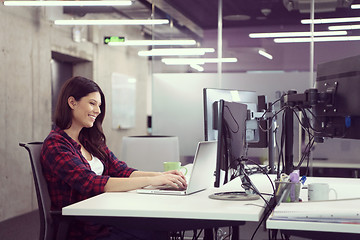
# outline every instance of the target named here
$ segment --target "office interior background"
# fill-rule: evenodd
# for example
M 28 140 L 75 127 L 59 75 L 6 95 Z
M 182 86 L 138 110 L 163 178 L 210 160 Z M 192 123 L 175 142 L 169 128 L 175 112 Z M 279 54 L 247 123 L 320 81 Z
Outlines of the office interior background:
M 287 9 L 287 3 L 300 1 L 264 0 L 229 0 L 225 1 L 209 0 L 195 1 L 137 0 L 129 7 L 10 7 L 0 3 L 0 70 L 1 76 L 0 99 L 0 185 L 0 221 L 29 212 L 37 208 L 36 197 L 29 160 L 26 152 L 18 146 L 19 142 L 42 141 L 52 128 L 52 113 L 57 91 L 62 82 L 71 76 L 80 75 L 90 78 L 98 83 L 106 95 L 107 112 L 103 125 L 109 147 L 120 159 L 122 136 L 149 135 L 147 117 L 152 116 L 152 134 L 179 136 L 181 157 L 191 156 L 195 152 L 196 143 L 203 139 L 203 108 L 202 91 L 203 87 L 225 88 L 254 91 L 261 95 L 266 95 L 269 101 L 275 101 L 283 91 L 294 89 L 300 92 L 312 87 L 317 64 L 360 54 L 360 45 L 358 41 L 310 42 L 300 43 L 275 43 L 273 38 L 250 38 L 249 33 L 288 32 L 309 32 L 312 25 L 300 23 L 301 19 L 310 19 L 310 13 Z M 204 54 L 205 58 L 236 58 L 238 62 L 224 63 L 208 63 L 201 65 L 203 72 L 188 65 L 166 65 L 161 61 L 162 57 L 146 57 L 137 55 L 140 50 L 149 50 L 149 46 L 110 46 L 104 43 L 105 36 L 121 36 L 127 40 L 156 39 L 162 40 L 175 39 L 193 39 L 198 43 L 191 47 L 214 48 L 215 52 Z M 134 19 L 165 18 L 170 20 L 169 24 L 162 25 L 108 26 L 70 26 L 54 25 L 54 19 Z M 349 161 L 357 162 L 359 145 L 355 140 L 330 140 L 317 148 L 331 160 L 340 161 L 345 158 Z M 328 0 L 328 6 L 315 5 L 315 18 L 359 16 L 360 10 L 350 9 L 350 1 Z M 118 127 L 116 120 L 121 104 L 125 104 L 125 111 L 132 112 L 131 119 L 125 119 L 125 125 Z M 137 80 L 118 88 L 115 80 L 121 78 Z M 314 31 L 327 31 L 328 24 L 314 24 Z M 256 149 L 253 154 L 261 158 L 266 158 L 266 149 Z M 258 50 L 263 50 L 272 55 L 272 60 L 259 55 Z M 359 30 L 348 30 L 348 36 L 360 36 Z M 124 98 L 116 98 L 119 93 L 131 96 Z

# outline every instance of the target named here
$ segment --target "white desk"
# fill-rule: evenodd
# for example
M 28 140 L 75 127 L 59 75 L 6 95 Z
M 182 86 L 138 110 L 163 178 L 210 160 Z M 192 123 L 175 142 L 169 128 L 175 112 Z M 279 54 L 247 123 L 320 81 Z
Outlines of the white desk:
M 135 192 L 126 192 L 104 193 L 86 200 L 73 204 L 62 209 L 62 214 L 69 216 L 100 218 L 110 218 L 113 220 L 126 218 L 126 221 L 133 219 L 136 223 L 140 219 L 153 223 L 155 218 L 161 226 L 163 223 L 176 224 L 170 220 L 191 220 L 192 225 L 199 221 L 206 220 L 209 227 L 214 223 L 232 224 L 238 222 L 251 221 L 258 222 L 263 214 L 265 204 L 262 199 L 251 201 L 235 201 L 215 200 L 208 198 L 210 194 L 221 191 L 244 191 L 241 187 L 241 180 L 238 178 L 223 186 L 221 189 L 212 188 L 187 196 L 180 196 L 139 194 Z M 272 193 L 272 187 L 265 175 L 254 175 L 250 177 L 260 192 Z
M 357 170 L 355 169 L 360 169 L 360 163 L 356 162 L 345 161 L 337 160 L 316 160 L 314 159 L 309 165 L 309 167 L 320 168 L 337 168 L 348 169 L 352 169 Z M 306 168 L 306 163 L 305 161 L 302 165 L 302 167 Z M 294 165 L 297 165 L 298 163 L 299 162 L 295 162 Z
M 272 219 L 270 214 L 270 216 L 266 223 L 266 227 L 269 229 L 277 229 L 286 230 L 305 231 L 324 232 L 333 233 L 345 233 L 360 234 L 360 224 L 356 223 L 345 223 L 323 222 L 288 220 L 276 220 Z M 304 185 L 315 182 L 320 182 L 329 183 L 330 187 L 335 189 L 339 199 L 360 198 L 360 179 L 350 178 L 330 178 L 310 177 Z M 330 214 L 333 210 L 337 212 L 343 208 L 343 209 L 348 211 L 348 207 L 346 207 L 346 201 L 330 201 L 328 202 L 323 202 L 321 207 L 317 208 L 319 213 L 328 211 Z M 298 213 L 309 211 L 306 206 L 307 196 L 307 189 L 302 189 L 300 195 L 304 202 L 304 204 L 300 203 L 284 203 L 293 208 L 294 212 L 300 212 Z M 359 201 L 359 205 L 355 206 L 353 211 L 360 211 L 360 199 L 355 201 Z M 334 200 L 335 195 L 330 192 L 330 200 Z M 278 210 L 276 207 L 274 211 Z

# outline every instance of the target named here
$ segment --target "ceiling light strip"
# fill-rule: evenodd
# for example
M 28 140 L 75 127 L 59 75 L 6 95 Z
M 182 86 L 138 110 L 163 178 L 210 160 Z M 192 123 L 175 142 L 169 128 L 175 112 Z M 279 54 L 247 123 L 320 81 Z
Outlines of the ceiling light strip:
M 310 32 L 275 32 L 271 33 L 250 33 L 249 36 L 251 38 L 266 38 L 285 37 L 304 37 L 311 36 L 312 33 Z M 347 31 L 317 31 L 319 32 L 314 32 L 314 36 L 334 36 L 347 35 Z
M 127 19 L 119 20 L 113 19 L 115 20 L 55 20 L 54 23 L 56 25 L 147 25 L 164 24 L 168 24 L 170 20 L 166 19 L 146 19 L 142 20 L 132 19 Z
M 232 63 L 237 62 L 237 58 L 163 58 L 161 61 L 166 64 L 169 65 L 184 65 L 197 64 L 214 63 L 220 63 L 218 62 L 227 63 Z
M 258 50 L 258 53 L 264 57 L 269 59 L 272 60 L 273 58 L 273 56 L 265 51 L 263 50 Z
M 321 24 L 338 23 L 357 22 L 359 22 L 360 21 L 360 17 L 348 17 L 346 18 L 337 18 L 319 19 L 314 19 L 314 24 Z M 312 20 L 310 19 L 304 19 L 300 21 L 302 22 L 300 23 L 305 24 L 311 24 L 312 22 Z
M 203 72 L 204 70 L 205 69 L 201 66 L 196 64 L 190 64 L 190 68 L 191 67 L 196 70 L 200 72 Z
M 214 48 L 164 48 L 162 49 L 154 49 L 147 51 L 139 51 L 138 54 L 140 56 L 172 56 L 176 55 L 180 56 L 193 55 L 203 55 L 208 52 L 213 52 L 215 51 Z
M 351 9 L 360 9 L 360 4 L 352 4 L 351 7 Z
M 360 29 L 360 25 L 341 25 L 339 26 L 329 26 L 328 29 L 331 30 L 355 30 Z
M 325 42 L 344 41 L 358 41 L 360 40 L 360 36 L 344 36 L 342 37 L 319 37 L 313 38 L 314 42 Z M 311 42 L 312 40 L 312 38 L 276 38 L 275 37 L 274 42 L 279 43 L 300 43 Z
M 107 44 L 110 46 L 155 46 L 178 45 L 196 45 L 196 41 L 194 40 L 188 40 L 184 39 L 186 40 L 125 40 L 125 42 L 111 42 Z
M 4 1 L 4 5 L 7 6 L 128 6 L 132 5 L 132 1 L 128 0 L 116 1 L 103 1 L 97 0 L 99 1 Z

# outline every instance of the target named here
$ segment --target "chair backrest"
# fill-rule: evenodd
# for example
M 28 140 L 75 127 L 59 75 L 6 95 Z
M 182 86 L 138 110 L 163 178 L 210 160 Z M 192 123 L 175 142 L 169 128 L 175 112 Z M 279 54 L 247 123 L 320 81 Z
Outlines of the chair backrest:
M 51 203 L 50 196 L 48 191 L 46 179 L 44 177 L 42 170 L 42 166 L 40 160 L 41 149 L 43 142 L 32 142 L 30 143 L 20 143 L 19 145 L 24 148 L 28 151 L 32 169 L 35 186 L 36 191 L 40 217 L 40 240 L 44 239 L 45 240 L 54 239 L 54 230 L 53 221 L 52 217 L 50 213 Z

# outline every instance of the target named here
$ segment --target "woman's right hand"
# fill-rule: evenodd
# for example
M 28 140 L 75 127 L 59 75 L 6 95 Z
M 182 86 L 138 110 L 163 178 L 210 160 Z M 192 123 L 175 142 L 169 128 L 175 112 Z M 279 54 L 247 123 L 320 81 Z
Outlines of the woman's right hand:
M 150 178 L 150 185 L 156 186 L 167 185 L 172 188 L 179 189 L 186 189 L 187 187 L 186 179 L 185 178 L 181 172 L 177 171 L 173 171 L 169 172 L 159 173 L 159 175 L 151 177 Z

